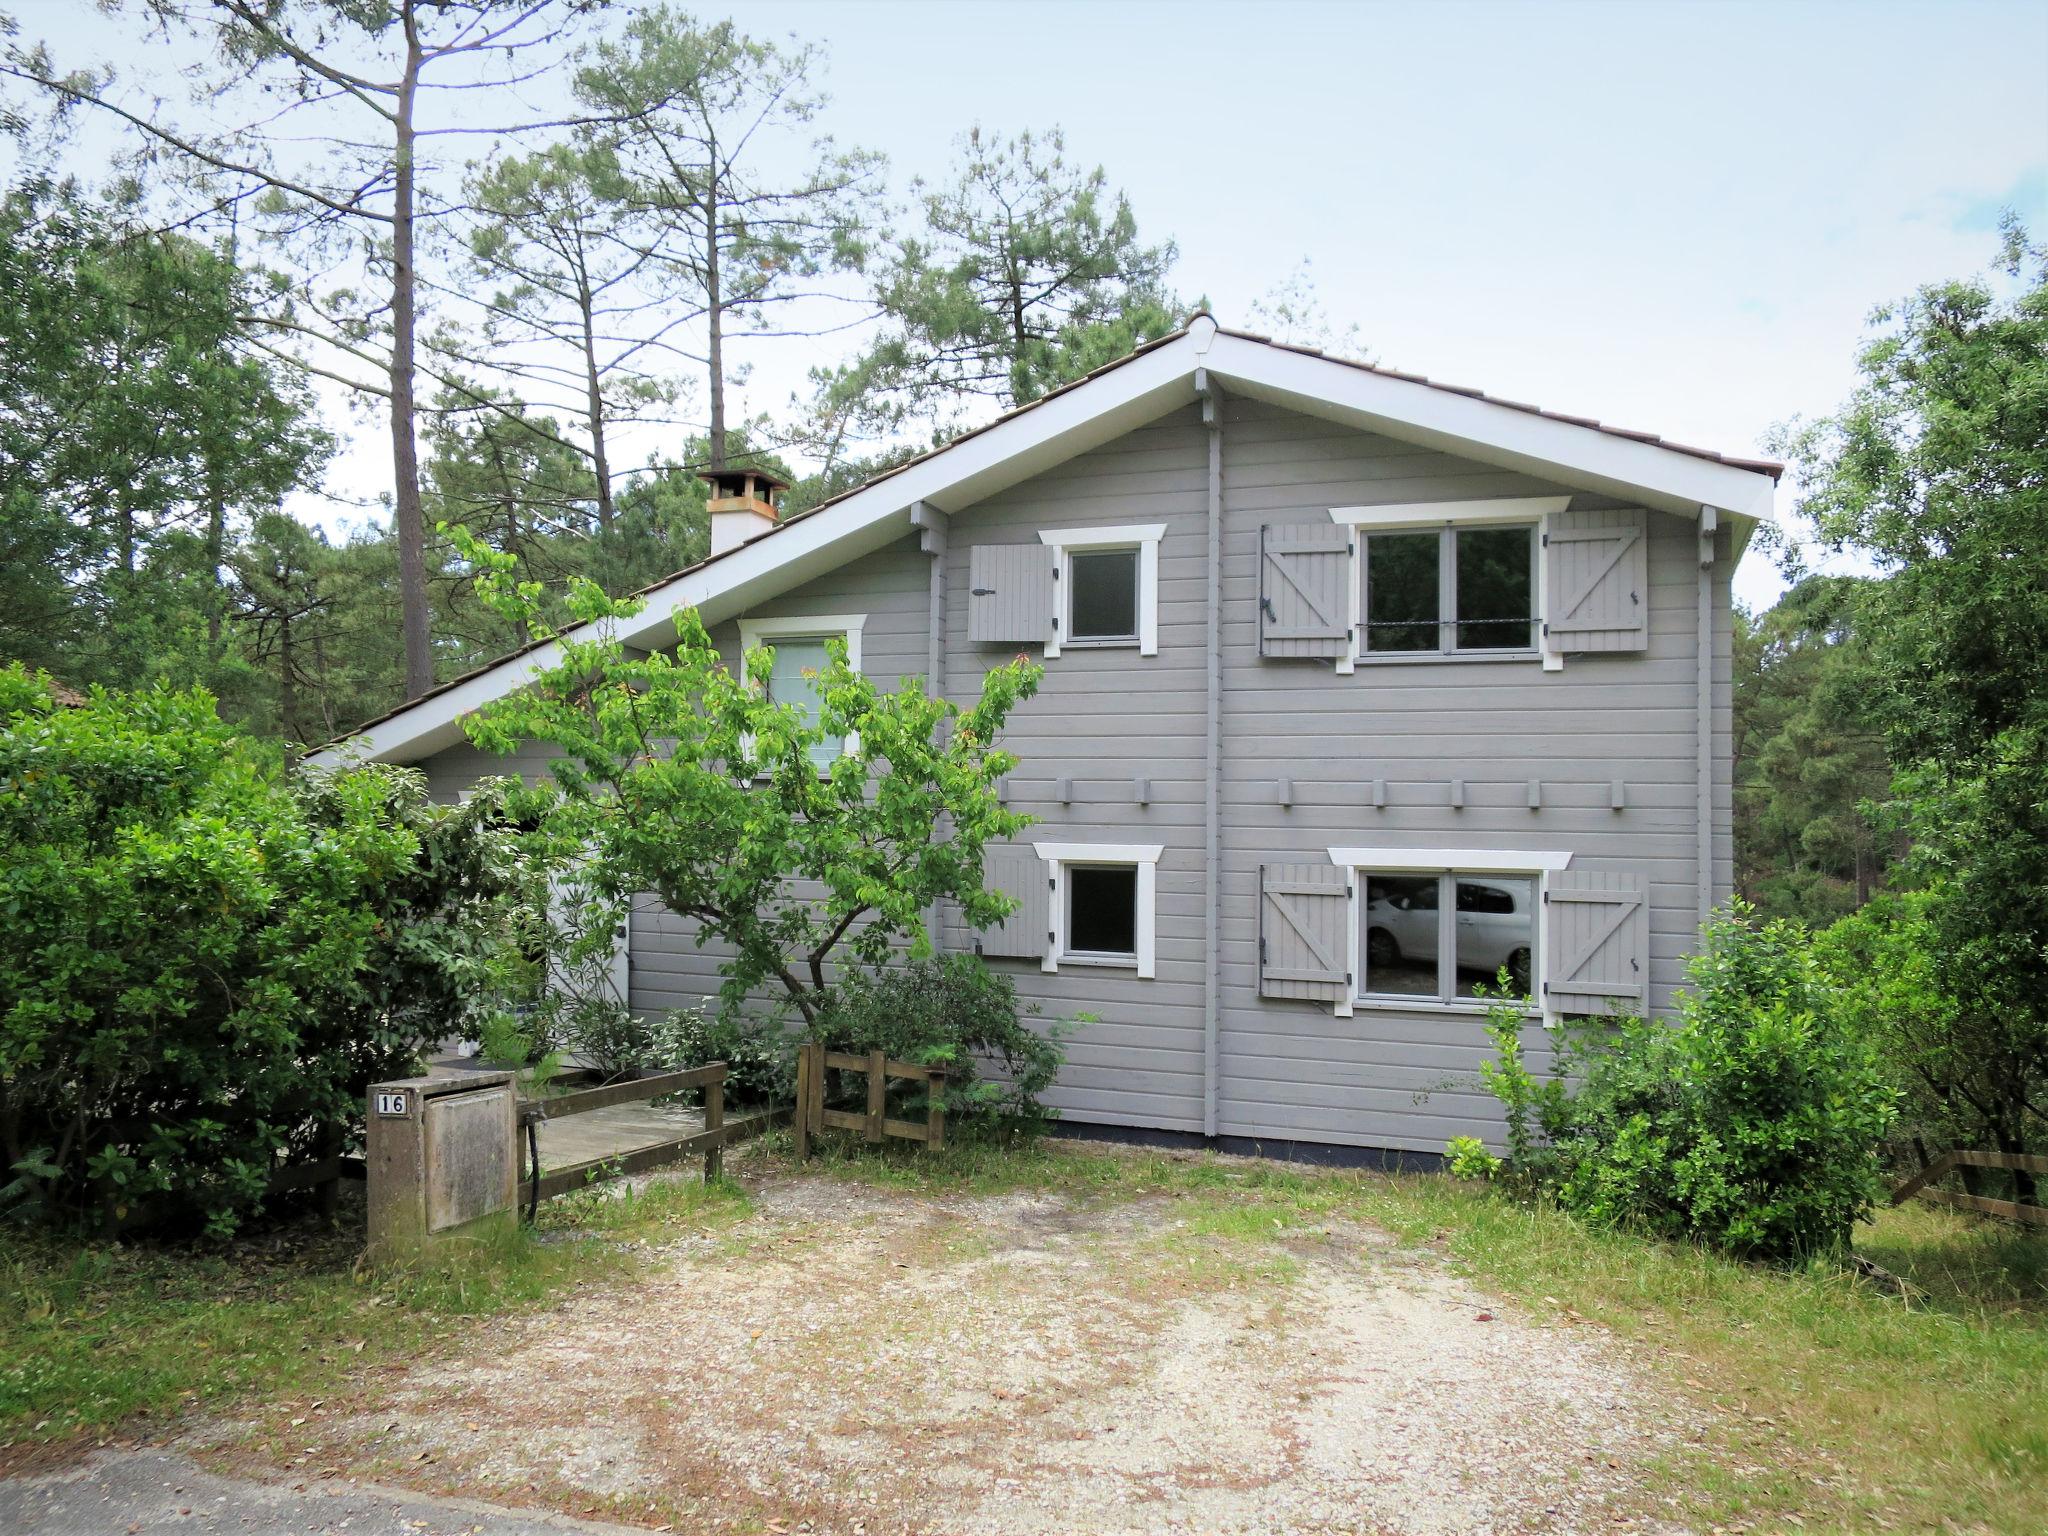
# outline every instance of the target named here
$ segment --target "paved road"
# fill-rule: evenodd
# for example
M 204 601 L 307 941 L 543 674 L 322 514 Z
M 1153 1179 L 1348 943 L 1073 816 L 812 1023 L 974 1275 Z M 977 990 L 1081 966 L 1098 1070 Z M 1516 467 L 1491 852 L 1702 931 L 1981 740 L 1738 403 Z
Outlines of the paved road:
M 82 1465 L 60 1473 L 0 1482 L 0 1531 L 12 1536 L 145 1536 L 151 1533 L 257 1533 L 261 1536 L 556 1536 L 646 1536 L 644 1529 L 499 1508 L 472 1500 L 426 1496 L 387 1488 L 329 1480 L 293 1485 L 215 1476 L 183 1456 L 156 1450 L 94 1452 Z

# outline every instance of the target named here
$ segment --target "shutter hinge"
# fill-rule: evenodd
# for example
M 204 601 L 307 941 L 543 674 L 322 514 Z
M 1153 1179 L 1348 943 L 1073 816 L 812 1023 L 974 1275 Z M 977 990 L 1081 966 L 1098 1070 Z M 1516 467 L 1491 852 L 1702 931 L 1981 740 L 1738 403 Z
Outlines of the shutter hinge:
M 1277 621 L 1277 613 L 1269 596 L 1261 595 L 1260 605 L 1267 618 Z
M 1550 892 L 1547 889 L 1542 892 L 1542 903 L 1546 905 L 1550 904 L 1551 898 Z
M 1262 967 L 1267 963 L 1268 955 L 1268 942 L 1263 936 L 1259 940 L 1259 957 Z
M 1547 548 L 1550 541 L 1550 536 L 1547 531 L 1540 534 L 1540 546 Z
M 995 595 L 995 589 L 986 587 L 975 587 L 970 590 L 970 595 L 976 597 L 983 597 Z

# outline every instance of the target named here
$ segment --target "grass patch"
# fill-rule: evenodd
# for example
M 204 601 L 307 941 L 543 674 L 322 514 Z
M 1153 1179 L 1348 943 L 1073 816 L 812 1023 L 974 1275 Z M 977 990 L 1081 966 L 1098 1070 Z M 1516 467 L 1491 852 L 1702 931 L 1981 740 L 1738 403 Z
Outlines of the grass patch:
M 445 1342 L 449 1322 L 543 1304 L 575 1286 L 627 1276 L 641 1260 L 621 1239 L 662 1237 L 725 1225 L 751 1209 L 737 1185 L 664 1180 L 632 1193 L 580 1193 L 543 1205 L 539 1229 L 514 1228 L 494 1239 L 451 1246 L 411 1268 L 373 1277 L 359 1268 L 360 1227 L 326 1232 L 310 1222 L 209 1251 L 150 1244 L 77 1244 L 32 1234 L 11 1234 L 0 1267 L 0 1460 L 19 1459 L 39 1448 L 104 1435 L 122 1425 L 253 1398 L 330 1394 L 367 1365 Z

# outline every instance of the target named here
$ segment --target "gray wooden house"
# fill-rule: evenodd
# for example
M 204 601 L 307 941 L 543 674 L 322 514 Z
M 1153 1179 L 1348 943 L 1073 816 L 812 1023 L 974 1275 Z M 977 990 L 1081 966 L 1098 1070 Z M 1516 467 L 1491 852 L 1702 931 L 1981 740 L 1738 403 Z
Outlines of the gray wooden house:
M 1046 681 L 1006 737 L 1022 760 L 1005 793 L 1039 822 L 988 869 L 1022 904 L 1000 930 L 944 936 L 985 954 L 1051 1015 L 1088 1013 L 1053 1099 L 1069 1120 L 1214 1136 L 1436 1151 L 1451 1134 L 1492 1134 L 1498 1118 L 1470 1082 L 1486 1052 L 1474 987 L 1506 964 L 1557 1015 L 1668 1007 L 1701 918 L 1731 891 L 1730 575 L 1752 529 L 1770 514 L 1778 469 L 1234 333 L 1200 315 L 1185 330 L 784 524 L 766 482 L 735 480 L 715 505 L 712 557 L 654 588 L 629 640 L 661 646 L 677 609 L 694 605 L 732 656 L 765 640 L 793 694 L 829 635 L 845 636 L 858 666 L 888 683 L 917 674 L 948 696 L 970 701 L 986 667 L 1023 651 L 1045 659 Z M 545 646 L 460 679 L 316 755 L 417 763 L 450 799 L 477 777 L 545 764 L 483 757 L 463 741 L 461 717 L 549 662 Z M 651 902 L 635 911 L 619 961 L 633 1008 L 661 1011 L 714 993 L 719 955 Z

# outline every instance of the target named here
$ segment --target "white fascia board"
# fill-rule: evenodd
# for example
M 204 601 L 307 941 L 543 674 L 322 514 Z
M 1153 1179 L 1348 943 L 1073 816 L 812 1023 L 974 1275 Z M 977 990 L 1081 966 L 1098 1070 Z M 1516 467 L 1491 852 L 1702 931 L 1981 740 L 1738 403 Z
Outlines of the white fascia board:
M 920 500 L 948 513 L 959 509 L 1195 401 L 1193 379 L 1213 327 L 1193 331 L 972 435 L 847 498 L 646 591 L 641 612 L 618 627 L 624 642 L 655 650 L 673 642 L 675 613 L 694 606 L 707 626 L 911 532 L 910 508 Z M 413 762 L 465 739 L 460 720 L 492 700 L 521 688 L 561 658 L 553 643 L 483 670 L 460 684 L 307 758 L 311 766 L 334 767 L 357 761 Z
M 1736 515 L 1763 520 L 1771 517 L 1775 486 L 1768 475 L 1428 385 L 1420 384 L 1220 333 L 1209 346 L 1204 363 L 1231 391 L 1445 452 L 1649 505 L 1691 519 L 1703 503 Z
M 1490 873 L 1542 873 L 1567 869 L 1572 857 L 1570 852 L 1485 849 L 1393 849 L 1332 846 L 1327 851 L 1333 863 L 1341 867 L 1379 871 Z

